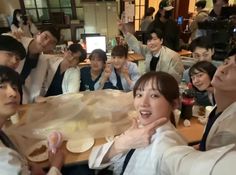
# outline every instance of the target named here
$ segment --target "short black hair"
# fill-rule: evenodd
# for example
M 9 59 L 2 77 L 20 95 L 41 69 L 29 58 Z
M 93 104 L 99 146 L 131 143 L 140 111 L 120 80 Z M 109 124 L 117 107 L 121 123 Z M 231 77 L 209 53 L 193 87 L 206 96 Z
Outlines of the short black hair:
M 103 62 L 104 63 L 106 63 L 107 59 L 107 57 L 106 52 L 105 52 L 101 49 L 96 49 L 94 50 L 93 50 L 89 57 L 89 59 L 91 59 L 93 55 L 97 55 Z
M 207 74 L 209 74 L 207 75 L 211 78 L 209 79 L 212 80 L 215 73 L 217 69 L 216 66 L 214 66 L 211 62 L 205 61 L 200 61 L 196 63 L 189 69 L 189 74 L 191 84 L 192 82 L 191 76 L 195 75 L 198 72 L 203 72 Z M 199 91 L 198 89 L 193 86 L 195 90 Z
M 79 62 L 83 62 L 87 57 L 87 52 L 86 51 L 80 44 L 74 43 L 75 44 L 71 44 L 68 48 L 68 50 L 69 50 L 73 53 L 75 53 L 80 52 L 81 54 L 79 58 Z
M 152 29 L 148 30 L 146 34 L 147 40 L 151 40 L 152 38 L 152 34 L 155 33 L 159 39 L 163 39 L 163 33 L 160 29 L 156 28 L 150 28 Z
M 11 84 L 12 85 L 16 86 L 20 94 L 22 95 L 22 80 L 20 76 L 17 72 L 10 68 L 9 67 L 0 65 L 0 84 L 7 82 Z
M 54 28 L 56 27 L 49 25 L 51 26 L 45 26 L 40 29 L 40 31 L 41 33 L 47 31 L 51 33 L 53 37 L 54 37 L 58 40 L 56 41 L 59 42 L 61 37 L 60 32 L 61 31 L 57 28 Z
M 196 2 L 195 5 L 197 7 L 203 8 L 202 9 L 206 7 L 206 1 L 204 0 L 200 0 Z
M 228 53 L 227 55 L 228 57 L 232 56 L 236 54 L 236 48 L 232 48 Z
M 208 37 L 206 36 L 202 36 L 200 37 L 199 37 L 193 40 L 190 45 L 190 49 L 193 53 L 194 51 L 197 47 L 199 47 L 204 48 L 208 50 L 208 49 L 212 49 L 214 48 L 212 40 Z
M 149 7 L 146 11 L 145 16 L 149 16 L 153 15 L 154 11 L 155 13 L 155 8 L 153 7 Z
M 26 55 L 26 51 L 24 47 L 21 42 L 20 42 L 11 36 L 7 35 L 0 35 L 0 51 L 3 50 L 1 51 L 6 51 L 11 52 L 17 55 L 22 59 L 24 59 Z
M 128 55 L 128 51 L 127 47 L 126 47 L 122 45 L 118 45 L 114 47 L 113 48 L 111 54 L 111 56 L 118 56 L 123 57 L 124 55 L 126 59 Z

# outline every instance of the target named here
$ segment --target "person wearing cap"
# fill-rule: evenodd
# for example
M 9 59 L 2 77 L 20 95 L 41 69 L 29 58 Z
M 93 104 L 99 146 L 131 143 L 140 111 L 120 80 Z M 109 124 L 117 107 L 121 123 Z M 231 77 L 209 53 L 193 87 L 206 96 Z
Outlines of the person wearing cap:
M 198 22 L 202 22 L 208 18 L 208 15 L 209 13 L 207 9 L 205 9 L 206 5 L 206 0 L 200 0 L 195 3 L 197 13 L 193 20 L 190 24 L 189 27 L 191 32 L 190 41 L 190 42 L 196 38 L 203 35 L 201 32 L 200 30 L 199 32 L 198 26 Z
M 0 65 L 7 66 L 13 69 L 16 69 L 18 66 L 20 62 L 20 61 L 24 59 L 26 55 L 26 52 L 23 46 L 20 42 L 13 38 L 14 37 L 8 36 L 0 35 Z
M 163 33 L 163 45 L 175 51 L 179 51 L 179 30 L 176 22 L 172 19 L 171 18 L 172 14 L 172 10 L 175 8 L 170 4 L 170 1 L 166 0 L 162 0 L 159 4 L 159 9 L 155 16 L 155 18 L 153 22 L 149 25 L 148 30 L 148 31 L 154 29 L 152 28 L 157 28 L 161 30 Z

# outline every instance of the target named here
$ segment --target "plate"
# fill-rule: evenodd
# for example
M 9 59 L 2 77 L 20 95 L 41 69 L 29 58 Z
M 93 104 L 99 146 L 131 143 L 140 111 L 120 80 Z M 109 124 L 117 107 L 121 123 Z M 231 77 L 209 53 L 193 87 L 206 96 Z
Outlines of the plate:
M 48 152 L 47 141 L 41 141 L 39 142 L 38 142 L 33 145 L 28 149 L 27 153 L 27 157 L 30 161 L 35 162 L 40 162 L 44 161 L 48 159 Z
M 95 141 L 94 138 L 90 137 L 90 138 L 75 140 L 77 139 L 72 139 L 68 140 L 66 146 L 67 150 L 73 153 L 79 153 L 84 152 L 88 150 L 93 146 Z

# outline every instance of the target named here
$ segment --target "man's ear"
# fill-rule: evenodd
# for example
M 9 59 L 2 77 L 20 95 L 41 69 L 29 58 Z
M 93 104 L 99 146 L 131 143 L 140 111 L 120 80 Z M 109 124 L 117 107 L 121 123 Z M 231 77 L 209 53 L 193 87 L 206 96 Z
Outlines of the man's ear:
M 65 51 L 65 57 L 70 61 L 72 61 L 73 60 L 72 53 L 70 50 L 66 50 L 68 51 Z
M 163 43 L 163 39 L 164 38 L 160 39 L 162 45 Z
M 212 57 L 215 53 L 215 50 L 216 49 L 212 48 Z

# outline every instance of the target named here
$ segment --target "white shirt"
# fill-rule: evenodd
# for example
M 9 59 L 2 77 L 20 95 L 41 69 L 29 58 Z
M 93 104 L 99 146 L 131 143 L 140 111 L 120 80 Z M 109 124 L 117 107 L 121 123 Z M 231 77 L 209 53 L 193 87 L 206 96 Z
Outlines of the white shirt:
M 157 175 L 161 173 L 159 165 L 160 165 L 164 151 L 173 145 L 187 145 L 186 141 L 180 136 L 174 126 L 169 122 L 156 129 L 156 133 L 152 136 L 151 143 L 149 146 L 142 148 L 136 149 L 131 157 L 127 166 L 125 170 L 124 175 Z M 103 165 L 102 161 L 104 157 L 114 142 L 110 142 L 103 145 L 94 148 L 90 154 L 89 163 L 89 168 L 99 169 L 104 168 L 108 166 L 113 164 L 114 166 L 113 174 L 117 175 L 121 173 L 123 164 L 125 158 L 127 153 L 121 154 L 114 157 L 107 163 Z

